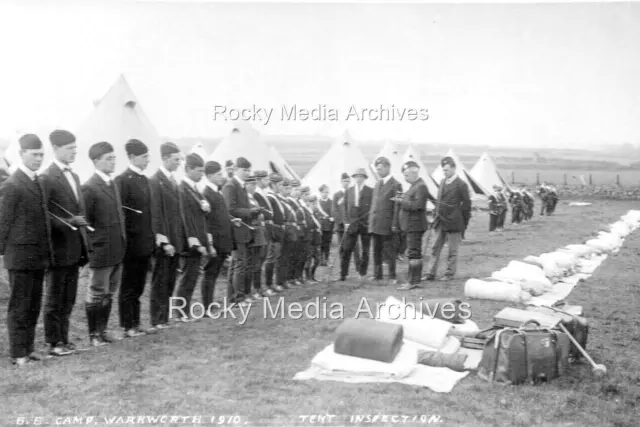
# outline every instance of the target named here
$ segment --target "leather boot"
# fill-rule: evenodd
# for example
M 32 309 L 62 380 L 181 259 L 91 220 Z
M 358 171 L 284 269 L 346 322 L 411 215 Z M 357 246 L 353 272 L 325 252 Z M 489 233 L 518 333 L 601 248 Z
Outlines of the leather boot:
M 266 288 L 271 289 L 273 284 L 274 270 L 274 263 L 270 263 L 265 265 L 265 284 Z
M 85 306 L 85 311 L 87 319 L 88 332 L 90 338 L 97 334 L 96 315 L 96 306 L 92 304 L 87 303 Z
M 410 284 L 415 285 L 417 288 L 420 284 L 423 267 L 423 263 L 421 259 L 413 259 L 409 261 Z

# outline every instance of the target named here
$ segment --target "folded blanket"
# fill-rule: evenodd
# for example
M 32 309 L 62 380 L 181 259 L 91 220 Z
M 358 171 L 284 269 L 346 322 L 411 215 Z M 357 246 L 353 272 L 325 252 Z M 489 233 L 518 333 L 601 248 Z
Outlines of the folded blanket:
M 460 324 L 455 324 L 452 328 L 449 333 L 450 336 L 459 337 L 465 337 L 469 336 L 472 337 L 476 335 L 480 330 L 479 326 L 473 320 L 467 319 L 464 323 Z
M 452 326 L 451 323 L 438 319 L 433 319 L 417 310 L 411 305 L 407 305 L 400 301 L 392 297 L 388 297 L 384 305 L 379 308 L 378 319 L 381 321 L 403 326 L 405 339 L 438 349 L 442 348 L 446 341 L 448 333 Z
M 360 318 L 356 319 L 347 319 L 340 325 L 336 331 L 337 336 L 334 343 L 334 348 L 336 353 L 344 355 L 364 358 L 382 362 L 391 363 L 396 357 L 402 345 L 403 337 L 403 330 L 402 326 L 365 318 Z
M 470 298 L 512 302 L 516 303 L 525 302 L 532 297 L 530 294 L 522 290 L 520 284 L 497 281 L 473 279 L 469 279 L 465 284 L 464 292 L 466 297 Z

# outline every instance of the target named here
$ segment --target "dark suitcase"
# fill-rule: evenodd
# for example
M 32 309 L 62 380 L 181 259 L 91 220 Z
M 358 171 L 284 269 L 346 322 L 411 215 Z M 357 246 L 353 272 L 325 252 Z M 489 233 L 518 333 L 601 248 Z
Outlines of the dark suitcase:
M 571 314 L 569 312 L 553 307 L 526 306 L 526 311 L 541 313 L 557 317 L 569 333 L 573 336 L 583 349 L 586 349 L 588 339 L 589 329 L 588 321 L 584 317 Z M 582 359 L 582 354 L 575 345 L 571 342 L 569 354 L 569 361 L 573 363 Z
M 540 328 L 536 323 L 535 327 L 530 326 L 535 322 L 529 322 L 520 328 L 505 328 L 494 333 L 485 344 L 481 361 L 478 370 L 478 376 L 486 380 L 515 385 L 529 382 L 534 383 L 552 380 L 564 374 L 567 368 L 570 343 L 569 336 L 559 331 Z

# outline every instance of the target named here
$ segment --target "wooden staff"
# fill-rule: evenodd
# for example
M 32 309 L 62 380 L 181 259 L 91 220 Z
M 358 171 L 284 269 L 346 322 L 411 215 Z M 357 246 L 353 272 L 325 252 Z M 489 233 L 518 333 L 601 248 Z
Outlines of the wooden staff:
M 51 203 L 62 210 L 67 214 L 73 217 L 74 216 L 76 216 L 70 212 L 62 206 L 52 200 L 50 200 Z M 72 227 L 73 230 L 77 230 L 77 228 L 72 226 L 65 221 L 63 220 L 59 217 L 49 212 L 51 215 L 68 225 Z M 94 228 L 88 225 L 86 225 L 86 227 L 90 232 L 94 232 L 95 230 Z

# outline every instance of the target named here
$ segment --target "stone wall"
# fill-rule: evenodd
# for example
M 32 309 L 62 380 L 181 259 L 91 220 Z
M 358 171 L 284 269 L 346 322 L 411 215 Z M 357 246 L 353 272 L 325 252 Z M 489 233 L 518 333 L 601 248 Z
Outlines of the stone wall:
M 613 185 L 593 185 L 589 186 L 577 185 L 562 185 L 557 187 L 560 199 L 587 198 L 598 198 L 624 200 L 640 200 L 640 187 L 629 187 Z

